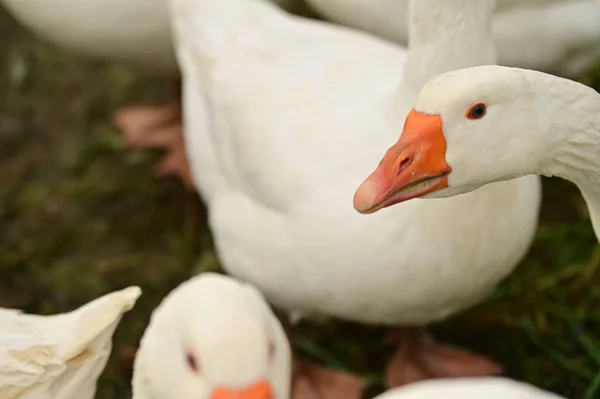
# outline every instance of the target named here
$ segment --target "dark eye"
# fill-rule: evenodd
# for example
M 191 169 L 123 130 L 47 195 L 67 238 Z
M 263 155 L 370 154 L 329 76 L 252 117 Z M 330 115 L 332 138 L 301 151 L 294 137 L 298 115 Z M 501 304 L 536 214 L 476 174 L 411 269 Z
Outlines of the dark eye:
M 272 342 L 269 342 L 268 353 L 269 361 L 273 361 L 275 354 L 275 350 L 276 350 L 274 342 L 270 341 Z
M 476 103 L 472 105 L 471 105 L 467 111 L 466 116 L 468 119 L 475 120 L 480 119 L 484 116 L 485 116 L 487 110 L 487 106 L 483 103 Z
M 186 360 L 188 365 L 192 370 L 194 373 L 198 373 L 199 370 L 196 358 L 193 353 L 189 352 L 186 355 Z

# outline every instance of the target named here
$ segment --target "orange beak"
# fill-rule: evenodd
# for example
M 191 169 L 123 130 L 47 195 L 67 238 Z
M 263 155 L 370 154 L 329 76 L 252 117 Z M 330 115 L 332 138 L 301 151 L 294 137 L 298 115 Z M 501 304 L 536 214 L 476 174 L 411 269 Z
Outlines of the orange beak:
M 218 388 L 214 390 L 211 399 L 273 399 L 274 397 L 273 391 L 270 384 L 266 380 L 262 380 L 257 383 L 245 389 L 239 390 L 235 390 L 227 388 Z
M 372 213 L 386 207 L 424 195 L 448 186 L 448 175 L 451 170 L 445 159 L 446 143 L 443 133 L 442 120 L 439 115 L 429 115 L 418 112 L 413 109 L 407 116 L 402 134 L 398 142 L 388 150 L 375 171 L 360 185 L 354 196 L 354 206 L 357 211 L 364 214 Z

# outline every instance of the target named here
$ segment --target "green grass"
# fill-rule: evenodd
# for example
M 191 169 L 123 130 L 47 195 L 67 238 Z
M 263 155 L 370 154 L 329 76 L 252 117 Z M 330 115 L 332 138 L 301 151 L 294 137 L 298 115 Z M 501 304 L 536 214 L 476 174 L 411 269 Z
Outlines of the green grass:
M 167 99 L 162 81 L 137 76 L 126 70 L 77 58 L 39 41 L 27 33 L 2 11 L 0 15 L 0 227 L 0 306 L 21 308 L 30 312 L 47 314 L 71 309 L 105 293 L 135 283 L 145 291 L 134 310 L 126 315 L 116 334 L 114 352 L 98 390 L 98 399 L 129 398 L 132 356 L 151 311 L 170 290 L 197 271 L 218 268 L 200 201 L 174 181 L 156 181 L 149 172 L 158 155 L 127 151 L 119 134 L 110 123 L 110 115 L 119 105 Z M 506 364 L 507 374 L 575 399 L 600 398 L 600 253 L 582 200 L 572 184 L 554 179 L 544 179 L 544 205 L 538 239 L 518 271 L 509 278 L 487 302 L 434 328 L 438 338 L 488 354 Z M 301 324 L 295 344 L 303 353 L 332 366 L 358 372 L 374 382 L 370 395 L 379 391 L 380 372 L 391 349 L 383 340 L 386 330 L 339 323 L 321 325 Z

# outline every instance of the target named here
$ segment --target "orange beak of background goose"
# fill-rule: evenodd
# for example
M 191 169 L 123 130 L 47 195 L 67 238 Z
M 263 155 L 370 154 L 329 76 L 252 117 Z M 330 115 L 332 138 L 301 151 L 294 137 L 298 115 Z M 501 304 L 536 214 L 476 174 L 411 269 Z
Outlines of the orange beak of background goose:
M 214 391 L 211 399 L 274 399 L 274 392 L 270 384 L 265 379 L 248 388 L 240 390 L 234 390 L 226 388 L 218 388 Z
M 425 114 L 412 110 L 407 116 L 402 134 L 398 142 L 388 150 L 375 171 L 360 185 L 354 196 L 354 206 L 357 211 L 365 214 L 372 213 L 389 206 L 434 192 L 448 186 L 448 175 L 451 170 L 445 159 L 446 147 L 446 142 L 443 132 L 441 116 Z

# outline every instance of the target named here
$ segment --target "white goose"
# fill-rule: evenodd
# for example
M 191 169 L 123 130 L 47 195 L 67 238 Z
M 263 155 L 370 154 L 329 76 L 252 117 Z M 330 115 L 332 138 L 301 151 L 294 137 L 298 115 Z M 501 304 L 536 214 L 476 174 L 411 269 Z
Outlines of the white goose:
M 133 399 L 288 399 L 290 394 L 291 366 L 290 348 L 283 329 L 261 294 L 256 288 L 223 275 L 212 273 L 203 273 L 183 283 L 169 294 L 154 312 L 142 339 L 135 359 L 133 381 Z
M 16 310 L 0 309 L 0 399 L 93 399 L 96 391 L 96 383 L 108 360 L 111 351 L 113 334 L 123 314 L 132 308 L 142 291 L 137 287 L 131 287 L 103 296 L 69 313 L 47 316 L 29 315 Z
M 504 378 L 496 377 L 481 378 L 444 379 L 429 381 L 417 382 L 404 387 L 391 390 L 373 399 L 478 399 L 484 398 L 489 399 L 565 399 L 553 393 L 547 392 L 528 384 Z
M 172 81 L 179 91 L 179 73 L 173 46 L 167 4 L 167 0 L 52 0 L 50 7 L 47 0 L 0 0 L 5 7 L 19 22 L 39 36 L 55 45 L 82 55 L 124 64 L 141 70 L 158 74 Z M 166 148 L 167 154 L 155 170 L 159 176 L 172 175 L 180 177 L 186 185 L 191 186 L 180 121 L 180 104 L 175 104 L 126 107 L 117 112 L 114 119 L 115 123 L 123 132 L 131 147 L 148 148 Z M 271 0 L 276 4 L 288 8 L 293 7 L 298 0 Z
M 600 58 L 600 0 L 497 0 L 497 6 L 493 20 L 492 30 L 497 49 L 499 64 L 547 71 L 566 76 L 577 76 L 594 66 Z M 407 15 L 409 0 L 307 0 L 315 9 L 333 21 L 376 34 L 404 45 L 408 42 L 409 19 L 398 17 Z
M 291 16 L 262 0 L 173 0 L 172 9 L 178 56 L 184 80 L 184 124 L 195 182 L 207 204 L 210 223 L 221 263 L 228 272 L 255 285 L 276 305 L 300 315 L 325 315 L 362 322 L 409 327 L 386 373 L 390 387 L 418 378 L 438 376 L 468 376 L 498 372 L 497 366 L 466 351 L 438 345 L 419 326 L 441 320 L 480 301 L 512 270 L 528 249 L 536 229 L 540 199 L 539 177 L 529 177 L 488 187 L 468 195 L 442 201 L 415 202 L 367 218 L 355 213 L 350 200 L 365 171 L 375 165 L 382 151 L 394 141 L 422 83 L 443 71 L 494 62 L 493 43 L 488 31 L 493 2 L 478 0 L 443 1 L 421 0 L 412 2 L 411 50 L 407 59 L 405 50 L 370 35 L 324 23 Z
M 432 80 L 423 89 L 413 110 L 406 119 L 406 126 L 397 144 L 390 149 L 379 167 L 357 191 L 355 201 L 360 209 L 384 203 L 398 202 L 421 196 L 444 197 L 465 193 L 494 182 L 532 174 L 562 177 L 575 183 L 579 188 L 588 206 L 595 233 L 600 241 L 600 96 L 594 89 L 576 82 L 536 71 L 498 66 L 482 66 L 446 73 Z M 407 158 L 413 160 L 398 169 L 394 166 Z M 435 146 L 446 151 L 430 151 Z

